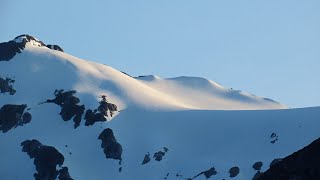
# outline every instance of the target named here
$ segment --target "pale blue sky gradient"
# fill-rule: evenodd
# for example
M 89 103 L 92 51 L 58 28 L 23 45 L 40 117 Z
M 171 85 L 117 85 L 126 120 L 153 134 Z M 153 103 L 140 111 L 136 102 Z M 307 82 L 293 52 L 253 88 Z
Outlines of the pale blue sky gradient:
M 314 0 L 116 0 L 112 1 L 106 0 L 75 1 L 71 0 L 56 0 L 52 1 L 36 0 L 0 0 L 0 42 L 7 41 L 18 35 L 26 33 L 34 36 L 46 43 L 58 44 L 68 53 L 78 57 L 106 64 L 135 76 L 149 74 L 154 74 L 163 77 L 171 77 L 184 75 L 206 77 L 224 86 L 271 98 L 291 107 L 319 106 L 320 99 L 320 0 Z

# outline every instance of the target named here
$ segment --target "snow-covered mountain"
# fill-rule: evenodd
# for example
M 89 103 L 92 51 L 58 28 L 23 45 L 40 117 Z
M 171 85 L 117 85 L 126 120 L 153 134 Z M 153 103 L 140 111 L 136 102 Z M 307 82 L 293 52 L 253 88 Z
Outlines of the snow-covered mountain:
M 309 144 L 320 136 L 318 117 L 320 112 L 320 108 L 290 109 L 275 101 L 224 87 L 212 81 L 196 77 L 181 77 L 165 79 L 155 76 L 146 76 L 132 77 L 109 66 L 80 59 L 66 53 L 57 45 L 47 45 L 30 35 L 21 35 L 11 41 L 0 44 L 0 140 L 0 179 L 74 179 L 78 180 L 127 179 L 252 179 L 268 169 L 271 162 L 275 159 L 285 157 Z

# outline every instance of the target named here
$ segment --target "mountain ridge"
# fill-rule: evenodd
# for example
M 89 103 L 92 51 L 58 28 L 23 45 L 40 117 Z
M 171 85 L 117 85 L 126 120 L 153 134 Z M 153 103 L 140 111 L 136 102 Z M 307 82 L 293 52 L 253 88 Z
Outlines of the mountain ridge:
M 165 79 L 155 76 L 133 78 L 109 66 L 84 60 L 58 50 L 48 48 L 47 46 L 26 41 L 23 49 L 17 50 L 11 59 L 1 59 L 8 47 L 2 48 L 8 44 L 0 44 L 0 76 L 3 80 L 0 85 L 0 142 L 4 142 L 0 149 L 0 179 L 41 179 L 45 177 L 50 180 L 123 179 L 166 179 L 170 180 L 193 179 L 197 180 L 206 179 L 253 179 L 267 170 L 274 160 L 285 157 L 306 146 L 320 136 L 318 116 L 320 112 L 320 107 L 289 109 L 277 102 L 239 91 L 225 88 L 207 79 L 185 76 Z

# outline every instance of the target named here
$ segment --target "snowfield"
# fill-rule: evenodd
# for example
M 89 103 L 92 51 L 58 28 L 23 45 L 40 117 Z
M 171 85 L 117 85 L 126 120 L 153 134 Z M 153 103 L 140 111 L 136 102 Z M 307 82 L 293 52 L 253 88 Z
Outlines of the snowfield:
M 266 171 L 273 160 L 277 158 L 283 158 L 304 147 L 320 136 L 319 119 L 320 107 L 291 109 L 275 101 L 235 90 L 225 88 L 214 82 L 203 78 L 193 77 L 181 77 L 165 79 L 155 76 L 142 76 L 133 78 L 111 67 L 88 61 L 40 45 L 35 41 L 25 43 L 25 48 L 8 61 L 0 61 L 0 78 L 10 77 L 16 81 L 11 85 L 16 91 L 11 96 L 8 92 L 0 93 L 0 108 L 10 104 L 19 105 L 26 104 L 23 114 L 30 113 L 33 119 L 29 122 L 19 113 L 9 117 L 9 111 L 0 111 L 0 179 L 7 180 L 15 179 L 28 180 L 34 179 L 34 173 L 49 177 L 58 175 L 40 174 L 48 169 L 67 167 L 71 178 L 76 180 L 131 179 L 174 179 L 222 179 L 249 180 L 258 172 L 252 167 L 255 162 L 262 162 L 261 172 Z M 80 99 L 69 107 L 85 106 L 79 127 L 75 128 L 72 120 L 63 120 L 61 113 L 63 106 L 47 101 L 55 98 L 55 91 L 60 89 L 65 91 L 76 90 L 73 98 Z M 98 109 L 102 94 L 107 96 L 107 100 L 117 106 L 118 110 L 113 117 L 108 116 L 106 121 L 99 121 L 91 125 L 85 125 L 85 115 L 88 110 Z M 43 157 L 28 152 L 39 153 L 50 145 L 65 158 L 62 164 L 49 166 L 40 163 Z M 24 120 L 6 132 L 1 130 L 10 118 Z M 21 146 L 22 142 L 33 139 L 43 144 L 33 149 Z M 112 132 L 105 142 L 100 137 L 102 132 L 109 128 Z M 240 171 L 230 178 L 229 169 L 237 166 Z M 121 158 L 106 158 L 109 153 L 120 153 Z M 40 166 L 36 168 L 36 158 Z M 16 43 L 23 42 L 20 37 Z M 104 147 L 110 151 L 104 152 Z

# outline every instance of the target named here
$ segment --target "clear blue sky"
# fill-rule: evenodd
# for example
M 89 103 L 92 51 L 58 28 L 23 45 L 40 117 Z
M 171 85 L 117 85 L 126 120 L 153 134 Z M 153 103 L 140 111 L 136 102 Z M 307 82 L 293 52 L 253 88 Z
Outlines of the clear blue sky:
M 32 35 L 45 42 L 61 45 L 67 53 L 82 58 L 106 64 L 133 75 L 155 74 L 164 77 L 171 77 L 184 75 L 206 77 L 226 87 L 237 89 L 274 99 L 291 107 L 319 106 L 320 100 L 320 0 L 314 0 L 146 0 L 92 0 L 88 1 L 56 0 L 52 1 L 36 0 L 0 0 L 0 42 L 7 41 L 18 35 L 26 33 Z

